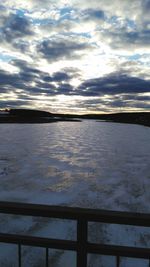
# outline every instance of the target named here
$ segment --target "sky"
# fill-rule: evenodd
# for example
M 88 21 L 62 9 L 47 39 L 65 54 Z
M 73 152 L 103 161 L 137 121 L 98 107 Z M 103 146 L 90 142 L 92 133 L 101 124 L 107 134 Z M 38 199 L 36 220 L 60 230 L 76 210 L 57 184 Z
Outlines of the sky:
M 104 113 L 134 111 L 150 111 L 150 0 L 94 0 L 90 1 L 84 0 L 28 0 L 24 1 L 20 0 L 3 0 L 0 4 L 0 108 L 31 108 L 44 110 L 57 113 Z

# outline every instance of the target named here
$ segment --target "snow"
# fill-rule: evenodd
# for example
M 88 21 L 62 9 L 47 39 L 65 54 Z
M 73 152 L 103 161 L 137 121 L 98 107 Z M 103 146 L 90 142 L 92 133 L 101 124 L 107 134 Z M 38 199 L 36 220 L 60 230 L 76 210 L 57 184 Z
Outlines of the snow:
M 1 142 L 0 143 L 0 181 L 1 189 L 0 200 L 57 205 L 73 206 L 114 210 L 141 212 L 150 212 L 150 196 L 149 192 L 150 184 L 150 128 L 138 125 L 119 124 L 102 122 L 98 122 L 86 120 L 82 122 L 62 122 L 50 124 L 36 124 L 32 125 L 24 124 L 1 124 L 0 131 Z M 6 232 L 14 232 L 53 237 L 67 238 L 75 238 L 76 226 L 72 223 L 51 219 L 47 220 L 43 219 L 28 217 L 17 218 L 13 216 L 1 215 L 1 231 Z M 88 226 L 92 234 L 92 240 L 102 241 L 105 243 L 111 243 L 118 242 L 118 244 L 148 246 L 150 245 L 150 234 L 149 229 L 124 226 L 92 224 Z M 75 254 L 70 252 L 65 253 L 61 251 L 49 252 L 52 256 L 52 266 L 75 267 Z M 24 266 L 32 266 L 41 267 L 43 262 L 42 258 L 44 254 L 42 249 L 31 249 L 25 248 L 23 253 L 24 255 Z M 15 265 L 15 256 L 13 263 L 11 257 L 7 256 L 16 253 L 16 247 L 2 244 L 0 248 L 0 267 L 4 261 L 6 267 Z M 92 256 L 89 259 L 89 267 L 100 267 L 105 266 L 107 260 L 107 267 L 115 265 L 114 257 L 110 259 L 100 256 L 98 257 Z M 146 266 L 147 262 L 134 260 L 135 264 L 128 262 L 129 266 Z M 126 266 L 126 260 L 122 259 L 122 266 Z

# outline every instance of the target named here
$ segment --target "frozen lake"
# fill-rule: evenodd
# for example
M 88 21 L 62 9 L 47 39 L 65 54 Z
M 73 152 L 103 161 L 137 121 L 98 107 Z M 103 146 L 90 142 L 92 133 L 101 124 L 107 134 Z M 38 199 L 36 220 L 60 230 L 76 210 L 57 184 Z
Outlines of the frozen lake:
M 128 211 L 143 212 L 150 212 L 150 128 L 138 125 L 121 124 L 91 121 L 87 120 L 81 122 L 63 122 L 48 124 L 0 124 L 0 200 L 35 203 L 63 205 Z M 20 227 L 22 231 L 30 231 L 38 222 L 28 221 L 27 223 L 26 218 Z M 6 219 L 2 218 L 1 229 L 15 229 L 16 224 L 8 221 L 6 215 Z M 116 229 L 109 240 L 119 239 L 119 234 L 121 230 Z M 145 234 L 145 239 L 142 244 L 147 246 L 150 236 Z M 61 260 L 55 266 L 69 267 L 68 262 L 62 265 Z M 131 240 L 124 238 L 124 241 L 133 243 L 137 242 L 131 237 Z M 37 227 L 37 231 L 45 233 L 44 228 Z M 88 265 L 98 267 L 104 265 L 93 265 L 93 260 Z M 126 236 L 126 230 L 124 229 L 124 236 Z M 8 264 L 4 266 L 16 266 Z M 38 266 L 31 263 L 30 266 Z M 98 236 L 98 229 L 95 235 Z M 141 237 L 139 233 L 139 241 Z

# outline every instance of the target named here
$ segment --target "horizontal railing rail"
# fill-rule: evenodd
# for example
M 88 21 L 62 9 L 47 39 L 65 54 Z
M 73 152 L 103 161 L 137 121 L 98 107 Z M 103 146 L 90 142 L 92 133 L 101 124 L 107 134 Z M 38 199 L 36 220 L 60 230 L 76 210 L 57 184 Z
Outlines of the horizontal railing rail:
M 77 222 L 77 241 L 68 240 L 56 239 L 28 236 L 24 235 L 0 233 L 0 242 L 14 244 L 18 244 L 18 266 L 21 267 L 21 245 L 30 246 L 41 247 L 46 248 L 46 260 L 45 265 L 48 267 L 49 258 L 48 255 L 48 249 L 51 248 L 56 249 L 76 251 L 77 253 L 77 267 L 87 267 L 87 254 L 96 254 L 114 256 L 116 257 L 116 266 L 119 267 L 120 265 L 120 257 L 128 257 L 146 259 L 148 260 L 148 266 L 150 267 L 150 248 L 144 248 L 124 246 L 109 245 L 99 244 L 93 243 L 88 241 L 88 222 L 99 222 L 113 224 L 119 224 L 139 226 L 150 227 L 150 214 L 125 212 L 102 210 L 71 207 L 55 206 L 45 205 L 31 204 L 10 202 L 6 202 L 0 201 L 0 213 L 30 216 L 38 216 L 43 217 L 64 219 L 73 220 Z

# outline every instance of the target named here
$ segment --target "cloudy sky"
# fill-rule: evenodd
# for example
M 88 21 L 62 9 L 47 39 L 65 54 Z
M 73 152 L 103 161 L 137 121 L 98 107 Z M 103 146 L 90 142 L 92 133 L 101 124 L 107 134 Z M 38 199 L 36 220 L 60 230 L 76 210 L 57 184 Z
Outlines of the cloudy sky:
M 90 1 L 84 0 L 2 0 L 0 6 L 0 108 L 33 108 L 45 110 L 53 112 L 88 113 L 98 112 L 143 111 L 150 111 L 150 0 L 94 0 Z

